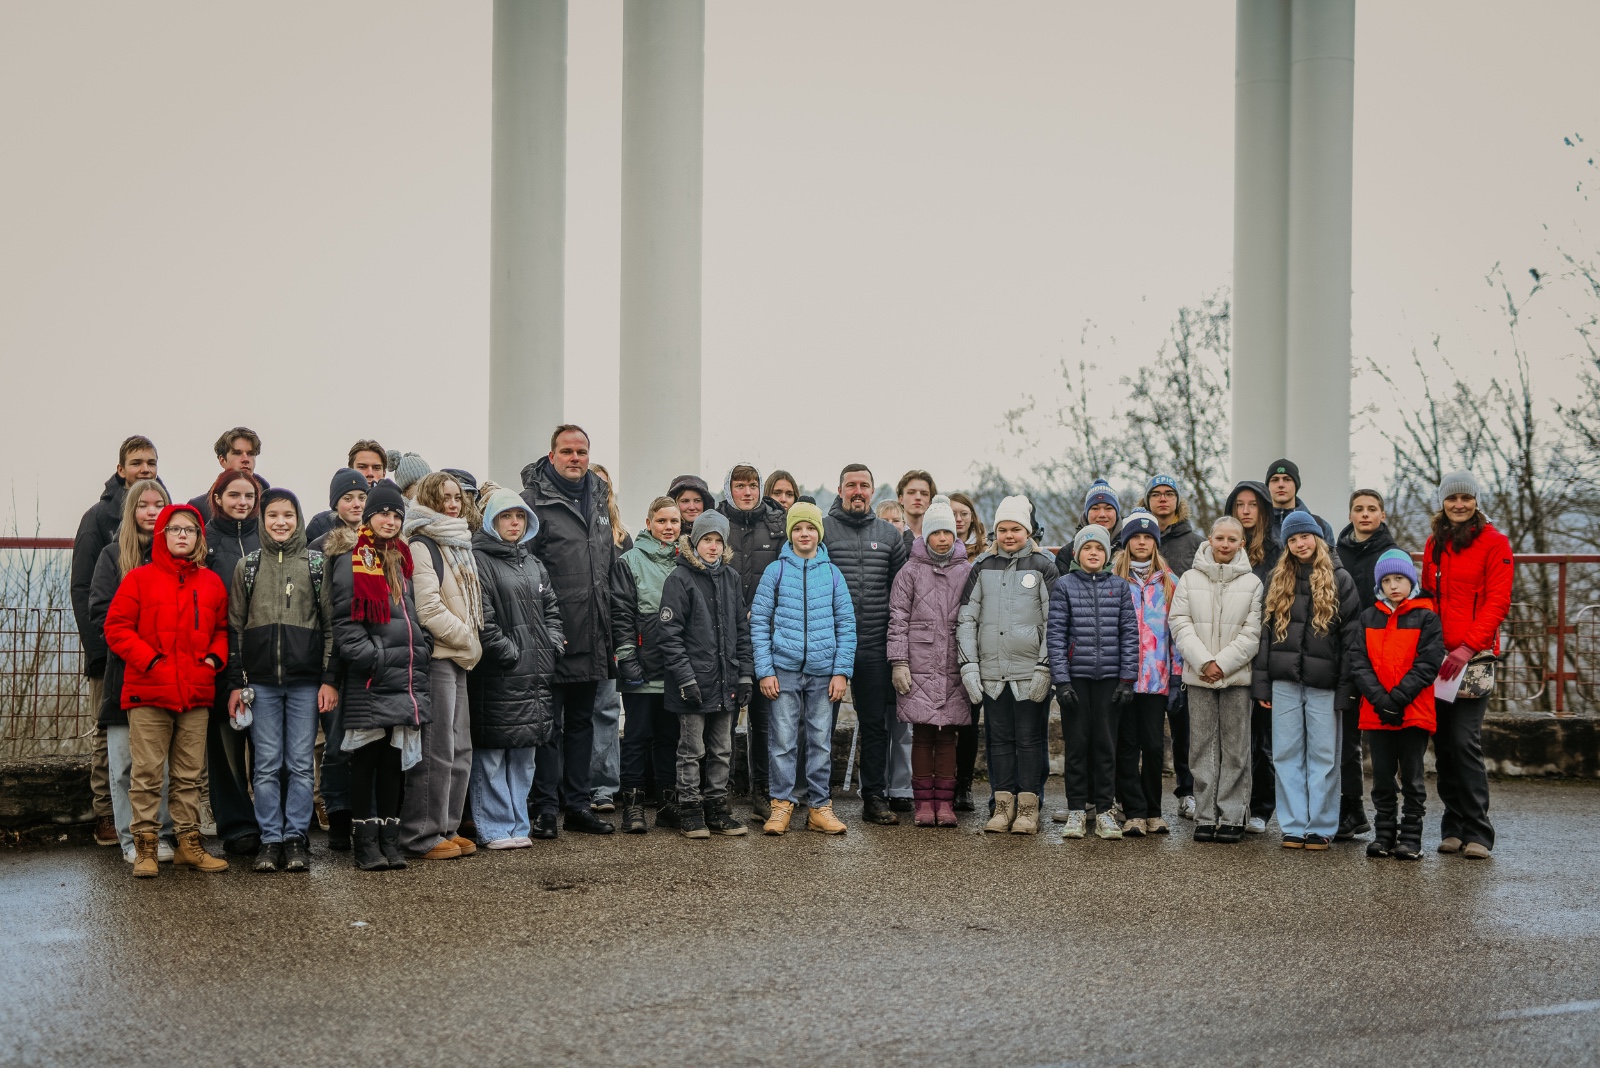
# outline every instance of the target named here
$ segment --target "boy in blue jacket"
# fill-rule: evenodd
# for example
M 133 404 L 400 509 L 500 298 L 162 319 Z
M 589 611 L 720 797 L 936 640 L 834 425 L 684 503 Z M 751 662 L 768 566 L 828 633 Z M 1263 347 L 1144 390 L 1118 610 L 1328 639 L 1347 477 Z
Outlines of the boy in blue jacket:
M 801 730 L 805 738 L 805 783 L 809 830 L 830 834 L 845 833 L 846 827 L 831 811 L 832 702 L 842 700 L 855 663 L 856 637 L 854 609 L 846 582 L 822 545 L 823 515 L 815 504 L 800 500 L 788 510 L 785 521 L 787 538 L 777 561 L 766 567 L 751 603 L 750 625 L 755 667 L 761 692 L 772 704 L 769 726 L 769 784 L 772 812 L 763 829 L 768 836 L 785 834 L 798 798 L 798 750 Z

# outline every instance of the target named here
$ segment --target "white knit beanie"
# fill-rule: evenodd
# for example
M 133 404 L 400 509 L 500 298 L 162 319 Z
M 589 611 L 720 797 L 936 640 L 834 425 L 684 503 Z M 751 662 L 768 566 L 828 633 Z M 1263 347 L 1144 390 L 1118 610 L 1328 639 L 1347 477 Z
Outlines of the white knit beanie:
M 926 511 L 922 521 L 922 534 L 925 539 L 934 532 L 944 530 L 957 535 L 957 527 L 952 507 L 948 497 L 941 494 L 935 496 Z
M 996 510 L 994 521 L 996 530 L 1001 522 L 1009 521 L 1018 523 L 1027 531 L 1031 532 L 1033 511 L 1031 504 L 1026 496 L 1016 495 L 1003 498 Z

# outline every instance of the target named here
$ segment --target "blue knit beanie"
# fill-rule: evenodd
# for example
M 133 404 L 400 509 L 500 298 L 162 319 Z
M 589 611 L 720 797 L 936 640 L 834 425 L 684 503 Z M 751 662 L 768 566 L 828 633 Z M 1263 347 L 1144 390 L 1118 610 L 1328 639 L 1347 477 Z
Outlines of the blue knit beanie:
M 1105 479 L 1096 479 L 1090 488 L 1086 496 L 1083 507 L 1083 511 L 1086 518 L 1089 509 L 1095 505 L 1106 504 L 1112 506 L 1120 522 L 1121 515 L 1120 503 L 1115 493 Z
M 1414 594 L 1420 584 L 1417 571 L 1410 555 L 1402 550 L 1396 549 L 1389 549 L 1380 556 L 1374 567 L 1374 585 L 1378 594 L 1382 594 L 1381 585 L 1383 578 L 1388 575 L 1402 575 L 1410 581 Z
M 1122 524 L 1117 544 L 1125 546 L 1132 537 L 1139 534 L 1146 534 L 1160 542 L 1160 525 L 1153 515 L 1142 510 L 1132 512 Z
M 1301 511 L 1293 511 L 1284 518 L 1281 527 L 1281 537 L 1285 545 L 1291 537 L 1300 534 L 1312 534 L 1320 538 L 1326 538 L 1320 525 L 1309 512 Z
M 1182 492 L 1175 477 L 1167 474 L 1157 474 L 1148 481 L 1145 491 L 1146 501 L 1150 494 L 1156 487 L 1166 487 L 1171 489 L 1181 498 Z

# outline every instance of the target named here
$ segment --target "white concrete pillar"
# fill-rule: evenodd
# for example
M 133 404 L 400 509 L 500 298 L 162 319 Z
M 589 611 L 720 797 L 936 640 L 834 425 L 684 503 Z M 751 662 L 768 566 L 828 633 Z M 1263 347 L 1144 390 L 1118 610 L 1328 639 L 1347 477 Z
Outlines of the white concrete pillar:
M 701 436 L 701 303 L 704 46 L 704 0 L 625 0 L 622 122 L 620 392 L 621 444 L 618 493 L 639 507 L 665 490 L 674 474 L 699 471 Z
M 1306 502 L 1331 520 L 1342 513 L 1350 486 L 1351 276 L 1354 0 L 1293 0 L 1291 46 L 1291 137 L 1289 195 L 1288 363 L 1286 389 L 1289 417 L 1285 452 L 1299 464 Z
M 1231 428 L 1231 463 L 1234 479 L 1261 479 L 1268 463 L 1283 454 L 1286 443 L 1285 420 L 1289 234 L 1288 222 L 1290 150 L 1290 0 L 1236 0 L 1236 46 L 1234 272 L 1232 297 Z
M 519 472 L 522 465 L 548 452 L 549 432 L 563 420 L 564 270 L 567 0 L 496 0 L 493 12 L 491 254 L 491 316 L 489 406 L 489 476 L 507 487 L 520 488 Z

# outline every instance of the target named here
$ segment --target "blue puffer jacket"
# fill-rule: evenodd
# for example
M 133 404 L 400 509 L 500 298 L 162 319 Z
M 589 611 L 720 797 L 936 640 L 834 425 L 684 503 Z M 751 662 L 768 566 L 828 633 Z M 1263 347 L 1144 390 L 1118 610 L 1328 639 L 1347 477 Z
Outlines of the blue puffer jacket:
M 751 604 L 750 625 L 757 679 L 773 676 L 779 670 L 819 676 L 852 675 L 856 649 L 855 615 L 848 587 L 838 568 L 830 562 L 826 548 L 819 545 L 816 557 L 804 561 L 785 542 L 776 561 L 765 569 Z
M 1052 588 L 1046 640 L 1052 677 L 1059 684 L 1074 678 L 1136 680 L 1139 673 L 1139 626 L 1130 583 L 1106 570 L 1091 574 L 1078 569 L 1059 578 Z

